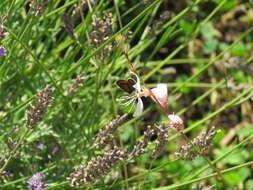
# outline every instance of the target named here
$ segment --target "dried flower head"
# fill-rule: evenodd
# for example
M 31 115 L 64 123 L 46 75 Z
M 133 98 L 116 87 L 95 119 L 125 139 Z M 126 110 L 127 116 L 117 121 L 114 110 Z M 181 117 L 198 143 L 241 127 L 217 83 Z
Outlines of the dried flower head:
M 83 86 L 83 83 L 82 83 L 85 78 L 84 77 L 81 73 L 80 75 L 77 75 L 70 87 L 69 87 L 67 91 L 64 92 L 64 95 L 67 96 L 71 95 L 77 91 L 77 89 Z
M 11 137 L 8 137 L 6 144 L 7 144 L 8 148 L 12 150 L 13 148 L 14 150 L 17 145 L 18 144 L 16 140 L 15 142 Z
M 48 0 L 31 0 L 29 5 L 30 5 L 31 10 L 31 14 L 34 16 L 38 17 L 42 16 L 42 15 L 47 7 L 48 3 Z
M 49 106 L 53 99 L 52 94 L 54 90 L 51 88 L 45 88 L 45 89 L 36 95 L 35 101 L 34 105 L 32 104 L 29 105 L 29 110 L 27 114 L 26 125 L 27 128 L 32 128 L 36 126 L 39 122 L 43 120 L 43 116 L 44 116 Z
M 215 129 L 215 127 L 212 127 L 209 131 L 205 132 L 201 132 L 200 135 L 199 135 L 190 142 L 192 143 L 189 143 L 180 147 L 179 151 L 175 153 L 176 156 L 182 159 L 187 160 L 193 160 L 198 154 L 195 150 L 193 146 L 193 145 L 197 147 L 200 151 L 201 154 L 206 154 L 212 144 L 212 140 L 214 136 L 217 132 Z
M 178 131 L 182 131 L 184 128 L 184 123 L 182 119 L 178 116 L 173 114 L 169 114 L 171 115 L 168 115 L 168 117 L 170 121 L 170 127 L 173 128 L 177 129 Z
M 175 14 L 173 12 L 169 11 L 164 11 L 159 17 L 159 18 L 154 21 L 150 29 L 151 30 L 150 33 L 151 35 L 155 35 L 155 32 L 160 29 L 161 29 L 164 24 L 172 18 Z
M 74 172 L 70 174 L 70 175 L 67 179 L 73 187 L 74 186 L 78 186 L 89 183 L 93 183 L 97 180 L 101 178 L 110 172 L 110 170 L 114 167 L 120 162 L 126 159 L 126 154 L 125 152 L 120 150 L 118 147 L 115 147 L 101 156 L 98 156 L 89 161 L 87 165 L 81 165 L 76 168 Z
M 72 12 L 71 13 L 71 17 L 74 19 L 78 17 L 84 10 L 88 8 L 89 4 L 88 6 L 88 0 L 81 0 L 75 4 Z M 93 0 L 89 0 L 90 5 L 93 7 L 95 5 L 95 1 Z
M 79 1 L 75 4 L 73 9 L 71 13 L 71 18 L 73 18 L 73 19 L 77 17 L 79 15 L 80 15 L 81 12 L 85 10 L 84 9 L 88 8 L 86 6 L 86 0 L 81 0 Z
M 29 189 L 34 190 L 40 190 L 48 186 L 48 184 L 46 184 L 42 181 L 44 180 L 42 175 L 39 173 L 35 173 L 37 174 L 33 175 L 33 177 L 26 182 L 32 187 Z
M 91 43 L 94 48 L 96 48 L 98 47 L 107 40 L 109 39 L 109 37 L 113 34 L 112 25 L 113 24 L 112 19 L 112 14 L 110 13 L 104 15 L 103 19 L 97 18 L 95 15 L 93 18 L 92 27 L 93 25 L 93 30 L 91 33 Z M 104 47 L 103 52 L 102 50 L 99 54 L 99 57 L 102 58 L 109 56 L 112 49 L 112 45 L 108 45 Z
M 4 25 L 7 23 L 7 18 L 8 17 L 4 16 L 0 18 L 0 41 L 1 41 L 8 35 L 8 31 L 7 33 Z
M 114 138 L 112 134 L 115 132 L 118 127 L 119 126 L 123 124 L 123 122 L 125 122 L 128 117 L 128 114 L 123 114 L 125 115 L 119 116 L 119 115 L 112 121 L 108 124 L 104 126 L 104 127 L 100 129 L 98 133 L 94 139 L 95 143 L 95 147 L 98 149 L 102 149 L 103 148 L 107 145 L 112 145 L 113 141 Z
M 169 136 L 168 130 L 170 129 L 165 125 L 160 126 L 162 127 L 156 126 L 155 127 L 155 128 L 158 132 L 157 136 L 155 149 L 154 149 L 152 153 L 152 157 L 156 157 L 162 154 L 162 153 L 168 142 L 167 139 Z
M 63 17 L 64 25 L 65 30 L 66 30 L 73 40 L 77 41 L 77 35 L 74 30 L 74 26 L 71 16 L 69 14 L 65 14 Z
M 133 150 L 128 157 L 129 161 L 130 160 L 141 155 L 142 154 L 146 153 L 145 152 L 146 147 L 150 144 L 151 140 L 151 138 L 154 134 L 154 129 L 150 126 L 148 126 L 146 131 L 144 133 L 144 138 L 138 141 L 136 145 L 135 145 Z

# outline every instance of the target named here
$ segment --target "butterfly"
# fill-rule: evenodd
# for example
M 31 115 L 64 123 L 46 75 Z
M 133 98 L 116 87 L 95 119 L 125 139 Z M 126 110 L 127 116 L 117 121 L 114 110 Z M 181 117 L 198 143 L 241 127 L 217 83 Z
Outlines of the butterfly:
M 116 81 L 116 83 L 121 89 L 130 94 L 134 91 L 137 90 L 133 87 L 136 83 L 137 82 L 133 79 L 130 78 L 126 80 L 120 80 Z

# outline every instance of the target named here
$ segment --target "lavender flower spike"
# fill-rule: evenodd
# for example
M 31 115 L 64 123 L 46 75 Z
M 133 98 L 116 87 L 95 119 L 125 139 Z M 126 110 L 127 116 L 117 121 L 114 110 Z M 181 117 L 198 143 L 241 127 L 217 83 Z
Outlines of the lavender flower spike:
M 7 51 L 4 47 L 0 46 L 0 56 L 6 56 L 7 52 Z
M 31 186 L 30 190 L 40 190 L 48 186 L 48 184 L 45 184 L 43 181 L 43 176 L 39 173 L 35 173 L 37 174 L 33 175 L 33 177 L 26 182 Z

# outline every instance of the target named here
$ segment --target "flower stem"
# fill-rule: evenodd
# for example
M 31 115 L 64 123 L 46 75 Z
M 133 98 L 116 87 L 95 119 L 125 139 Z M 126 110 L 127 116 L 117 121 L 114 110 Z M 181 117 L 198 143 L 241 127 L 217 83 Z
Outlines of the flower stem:
M 191 145 L 199 156 L 203 158 L 209 165 L 211 167 L 217 172 L 218 178 L 216 179 L 220 180 L 224 180 L 222 175 L 219 169 L 215 167 L 213 163 L 203 154 L 200 152 L 196 146 L 196 145 L 193 144 L 183 132 L 182 130 L 178 131 L 180 130 L 177 130 L 178 133 L 180 133 L 180 135 L 184 138 L 187 143 L 191 144 Z
M 18 149 L 27 135 L 29 131 L 29 130 L 27 127 L 24 133 L 19 140 L 17 144 L 11 152 L 8 158 L 5 162 L 3 166 L 0 170 L 0 173 L 2 173 L 5 169 L 12 158 L 14 156 L 15 156 L 16 153 Z

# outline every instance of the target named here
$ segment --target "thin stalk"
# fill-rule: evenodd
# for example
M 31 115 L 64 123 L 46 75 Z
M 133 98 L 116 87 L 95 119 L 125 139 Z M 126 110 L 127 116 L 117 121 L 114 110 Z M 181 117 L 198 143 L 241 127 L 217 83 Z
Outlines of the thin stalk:
M 234 42 L 224 50 L 218 55 L 212 59 L 196 73 L 186 80 L 183 84 L 179 86 L 171 92 L 174 93 L 175 93 L 180 89 L 186 85 L 184 84 L 186 84 L 199 76 L 206 70 L 211 66 L 220 58 L 228 51 L 232 48 L 237 44 L 244 38 L 253 31 L 253 26 L 250 28 L 242 34 L 240 38 Z
M 137 179 L 153 172 L 156 172 L 162 169 L 166 166 L 176 161 L 178 161 L 178 159 L 174 159 L 176 160 L 170 160 L 163 164 L 155 168 L 151 169 L 148 170 L 138 175 L 133 176 L 125 180 L 120 181 L 119 183 L 115 184 L 112 186 L 108 187 L 108 189 L 112 189 L 113 187 L 113 186 L 126 183 L 127 182 L 129 182 Z
M 89 11 L 92 12 L 93 12 L 93 9 L 91 5 L 90 0 L 86 0 L 88 5 Z
M 95 55 L 101 50 L 108 44 L 114 40 L 114 38 L 130 27 L 134 24 L 141 18 L 146 15 L 147 12 L 152 9 L 155 5 L 161 1 L 162 0 L 155 0 L 152 4 L 148 5 L 150 6 L 148 7 L 139 14 L 132 20 L 121 29 L 113 35 L 106 41 L 97 48 L 90 54 L 85 57 L 81 58 L 77 63 L 73 64 L 73 67 L 70 68 L 68 72 L 68 73 L 72 73 L 74 71 L 82 64 L 86 62 L 92 57 Z
M 251 87 L 250 88 L 246 90 L 238 96 L 233 99 L 225 104 L 220 108 L 217 110 L 213 112 L 204 118 L 196 122 L 192 125 L 185 129 L 183 132 L 186 133 L 197 127 L 203 123 L 207 121 L 217 115 L 222 112 L 228 108 L 232 106 L 243 97 L 249 93 L 253 90 L 253 86 Z M 176 135 L 174 135 L 168 138 L 169 141 L 173 140 L 177 137 L 178 137 L 177 133 Z
M 218 11 L 227 0 L 223 0 L 208 16 L 207 18 L 198 25 L 195 31 L 190 37 L 190 38 L 185 41 L 186 42 L 182 44 L 177 48 L 164 60 L 151 71 L 144 77 L 144 81 L 145 81 L 151 77 L 155 73 L 161 69 L 162 67 L 163 66 L 178 53 L 187 46 L 190 41 L 196 38 L 199 33 L 200 30 L 207 21 Z M 200 1 L 197 1 L 192 5 L 193 7 L 196 2 L 196 4 Z M 172 93 L 174 93 L 175 89 Z M 182 86 L 183 88 L 183 85 Z
M 90 45 L 90 41 L 91 43 L 89 32 L 87 30 L 88 26 L 87 28 L 87 23 L 85 22 L 83 13 L 83 9 L 81 9 L 83 8 L 79 9 L 79 11 L 81 18 L 83 24 L 85 29 L 86 29 L 85 32 L 86 37 L 89 45 Z M 84 48 L 80 42 L 78 39 L 78 42 L 82 48 Z M 80 0 L 79 5 L 81 7 L 82 7 L 81 2 Z M 90 12 L 92 11 L 92 8 L 91 10 L 89 6 L 88 5 Z M 88 2 L 90 1 L 88 0 L 87 0 Z M 87 4 L 89 5 L 89 3 Z
M 17 144 L 14 148 L 10 153 L 9 157 L 8 157 L 6 161 L 5 159 L 4 165 L 3 165 L 1 169 L 0 167 L 0 173 L 2 173 L 5 169 L 9 163 L 13 156 L 15 156 L 16 153 L 18 149 L 21 145 L 27 135 L 29 131 L 29 130 L 27 127 L 25 131 L 23 134 L 20 138 Z
M 69 2 L 64 4 L 65 5 L 61 6 L 60 7 L 55 9 L 43 17 L 40 18 L 40 20 L 42 20 L 55 14 L 61 11 L 64 11 L 64 9 L 70 6 L 78 1 L 79 0 L 73 0 Z
M 213 163 L 204 155 L 200 153 L 198 149 L 188 138 L 182 131 L 178 131 L 183 138 L 184 138 L 187 143 L 191 144 L 191 145 L 194 149 L 196 153 L 197 151 L 197 154 L 205 160 L 211 168 L 213 168 L 217 173 L 220 179 L 217 180 L 224 180 L 224 179 L 221 174 L 219 169 L 215 167 Z
M 211 59 L 201 58 L 183 58 L 181 59 L 173 59 L 169 60 L 166 64 L 197 64 L 207 62 Z M 148 61 L 146 64 L 150 66 L 155 65 L 156 65 L 162 61 L 163 60 L 158 60 L 160 61 Z
M 35 61 L 44 71 L 47 76 L 48 76 L 55 88 L 59 90 L 60 93 L 62 90 L 62 88 L 61 87 L 57 85 L 56 81 L 51 75 L 47 69 L 37 58 L 29 48 L 21 41 L 19 39 L 13 32 L 6 28 L 9 34 L 17 41 L 22 45 Z
M 5 187 L 16 184 L 22 182 L 23 182 L 32 177 L 33 176 L 29 176 L 25 177 L 18 179 L 14 181 L 10 181 L 4 184 L 0 185 L 0 188 Z M 42 173 L 42 174 L 50 171 L 56 168 L 57 166 L 55 165 L 51 165 L 53 166 L 49 166 L 49 167 L 45 169 L 38 173 Z
M 225 79 L 224 81 L 224 79 L 222 80 L 206 92 L 202 95 L 200 96 L 196 99 L 188 106 L 181 109 L 177 114 L 177 115 L 181 115 L 182 114 L 188 110 L 192 107 L 200 102 L 210 94 L 218 88 L 223 88 L 224 86 Z
M 165 187 L 155 188 L 152 190 L 165 190 L 178 189 L 180 187 L 191 184 L 197 182 L 201 181 L 214 177 L 218 175 L 217 173 L 213 173 L 208 175 L 207 175 L 203 177 L 198 178 L 188 181 L 184 182 L 180 184 L 176 184 L 171 186 Z M 219 171 L 223 174 L 226 173 L 239 169 L 243 167 L 249 166 L 253 164 L 253 161 L 252 161 L 233 167 L 223 170 Z
M 177 21 L 189 12 L 193 7 L 198 5 L 199 3 L 203 1 L 204 0 L 197 0 L 190 6 L 189 6 L 181 11 L 180 13 L 175 16 L 164 25 L 161 30 L 157 31 L 157 34 L 159 34 L 164 31 L 167 27 L 171 25 Z
M 186 87 L 195 88 L 210 88 L 214 89 L 219 88 L 223 88 L 227 87 L 223 84 L 225 82 L 224 80 L 222 84 L 218 83 L 220 84 L 218 85 L 215 83 L 188 83 L 184 86 Z M 176 87 L 181 85 L 183 83 L 174 82 L 170 82 L 172 83 L 162 83 L 165 84 L 168 86 L 166 87 Z M 151 84 L 146 84 L 147 87 L 152 88 L 156 87 L 157 84 L 153 84 L 153 83 Z
M 214 164 L 220 161 L 230 154 L 237 149 L 242 146 L 247 142 L 253 138 L 253 135 L 251 135 L 245 139 L 235 146 L 221 156 L 216 159 L 211 163 Z M 190 180 L 196 177 L 202 173 L 207 169 L 208 169 L 209 165 L 207 165 L 205 166 L 200 169 L 195 173 L 189 177 L 187 177 L 183 180 L 185 181 L 186 180 Z
M 113 0 L 114 2 L 116 12 L 117 18 L 118 16 L 118 21 L 120 26 L 120 30 L 121 28 L 122 30 L 123 26 L 120 14 L 117 0 Z

